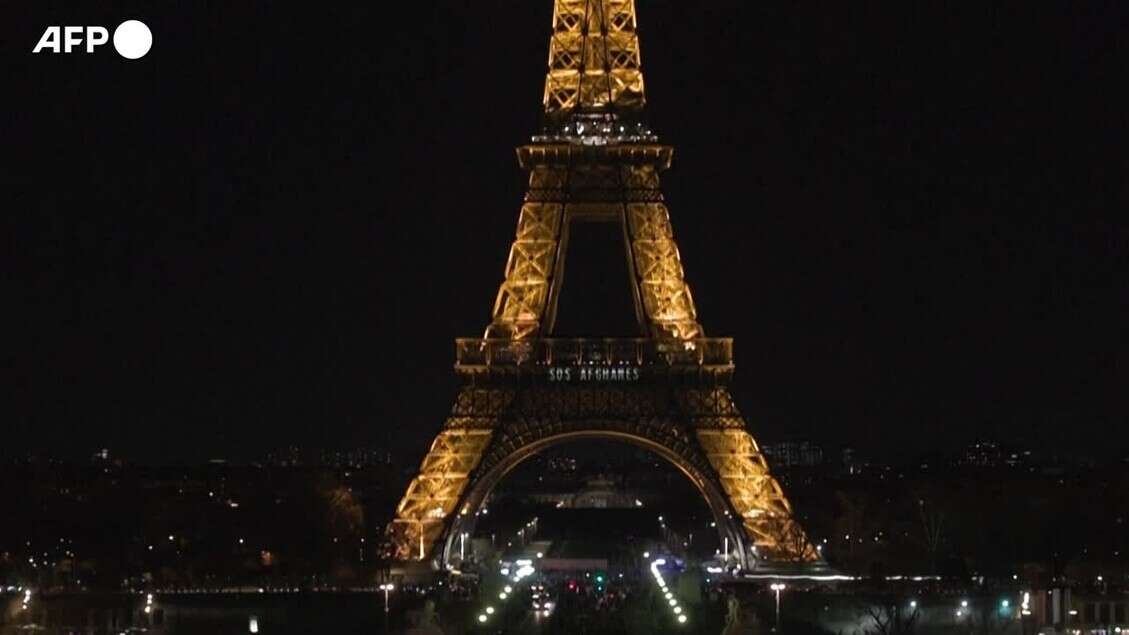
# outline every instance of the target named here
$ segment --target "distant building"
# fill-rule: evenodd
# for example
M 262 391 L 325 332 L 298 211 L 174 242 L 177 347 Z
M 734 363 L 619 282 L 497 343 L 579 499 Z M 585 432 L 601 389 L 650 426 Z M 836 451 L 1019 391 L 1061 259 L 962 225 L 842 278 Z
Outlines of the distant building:
M 992 468 L 1005 466 L 1014 467 L 1030 463 L 1032 453 L 1028 450 L 1020 450 L 1007 447 L 995 441 L 989 440 L 981 440 L 973 443 L 964 448 L 958 459 L 958 464 L 968 467 Z
M 598 509 L 631 508 L 643 506 L 638 497 L 640 494 L 624 490 L 622 483 L 612 478 L 599 476 L 586 482 L 585 486 L 580 491 L 573 493 L 542 493 L 530 495 L 529 500 L 541 503 L 553 504 L 558 508 L 581 509 Z
M 266 464 L 277 467 L 314 467 L 359 468 L 391 464 L 391 453 L 386 450 L 359 448 L 336 450 L 290 446 L 269 452 L 266 458 Z
M 567 474 L 576 473 L 578 466 L 577 459 L 573 457 L 561 456 L 558 456 L 549 458 L 547 467 L 550 472 L 560 474 Z
M 863 470 L 863 463 L 858 457 L 854 448 L 846 447 L 842 449 L 841 458 L 842 466 L 846 473 L 851 475 L 860 474 Z
M 807 467 L 821 465 L 824 460 L 824 453 L 821 447 L 806 441 L 791 441 L 764 445 L 761 449 L 771 462 L 774 467 L 789 467 L 802 466 Z

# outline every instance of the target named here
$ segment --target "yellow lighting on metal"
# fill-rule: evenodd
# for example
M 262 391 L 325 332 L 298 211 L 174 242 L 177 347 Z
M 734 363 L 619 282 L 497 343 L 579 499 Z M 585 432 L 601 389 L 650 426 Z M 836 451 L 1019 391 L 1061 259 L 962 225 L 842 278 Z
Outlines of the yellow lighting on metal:
M 664 339 L 691 340 L 704 336 L 684 271 L 666 205 L 658 200 L 631 202 L 617 201 L 625 188 L 641 199 L 661 199 L 657 165 L 624 165 L 609 171 L 603 160 L 615 161 L 605 149 L 593 151 L 597 163 L 526 165 L 531 170 L 529 199 L 553 197 L 558 202 L 528 201 L 521 207 L 516 234 L 505 269 L 505 278 L 498 291 L 491 323 L 485 332 L 487 339 L 525 339 L 543 336 L 552 330 L 563 276 L 568 224 L 578 220 L 620 223 L 630 247 L 627 253 L 638 319 L 647 336 Z M 528 152 L 522 162 L 572 160 L 550 153 Z
M 706 337 L 698 318 L 660 186 L 659 174 L 670 166 L 672 154 L 640 121 L 644 98 L 633 0 L 556 0 L 544 99 L 548 132 L 516 150 L 520 166 L 529 173 L 529 184 L 485 337 L 456 341 L 456 371 L 466 380 L 451 413 L 406 492 L 387 531 L 389 556 L 399 560 L 435 558 L 438 564 L 448 557 L 452 536 L 469 529 L 494 484 L 519 462 L 552 444 L 574 437 L 618 438 L 653 449 L 691 479 L 713 510 L 717 527 L 743 565 L 755 558 L 796 562 L 817 562 L 820 557 L 793 516 L 792 509 L 737 409 L 726 385 L 733 370 L 731 339 Z M 553 333 L 571 225 L 575 222 L 607 222 L 621 227 L 639 339 L 555 339 Z M 560 367 L 622 370 L 631 382 L 539 383 L 539 378 Z
M 561 224 L 563 206 L 558 203 L 545 203 L 527 202 L 522 208 L 519 217 L 516 237 L 511 248 L 505 271 L 505 280 L 500 287 L 494 307 L 493 320 L 486 333 L 486 337 L 520 339 L 538 334 L 549 297 L 550 282 L 553 278 Z M 530 177 L 531 189 L 543 174 L 536 171 Z
M 703 336 L 703 330 L 696 320 L 697 314 L 688 284 L 684 281 L 681 260 L 674 238 L 668 210 L 662 202 L 654 203 L 631 203 L 626 206 L 636 274 L 644 308 L 654 336 L 686 340 Z
M 560 111 L 589 110 L 612 106 L 624 109 L 642 109 L 645 100 L 634 4 L 634 0 L 555 0 L 552 34 L 549 51 L 549 68 L 546 78 L 543 102 L 546 113 L 552 114 Z
M 733 507 L 741 517 L 744 527 L 759 555 L 772 560 L 814 562 L 819 560 L 819 554 L 793 516 L 792 508 L 776 479 L 771 476 L 764 457 L 752 436 L 742 428 L 697 429 L 697 437 L 718 477 Z
M 431 547 L 440 536 L 462 493 L 471 472 L 477 465 L 492 435 L 490 429 L 449 429 L 440 432 L 434 441 L 420 468 L 419 474 L 409 484 L 407 492 L 397 508 L 396 515 L 389 530 L 395 549 L 393 556 L 400 560 L 409 560 L 414 555 L 421 560 L 426 558 Z M 412 554 L 413 548 L 418 542 L 419 554 Z

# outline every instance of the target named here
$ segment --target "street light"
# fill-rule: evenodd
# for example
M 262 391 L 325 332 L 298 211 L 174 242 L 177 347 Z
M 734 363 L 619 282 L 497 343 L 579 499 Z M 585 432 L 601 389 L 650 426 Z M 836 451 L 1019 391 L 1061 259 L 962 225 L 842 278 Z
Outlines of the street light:
M 389 613 L 389 595 L 390 591 L 394 590 L 394 584 L 389 583 L 379 585 L 380 590 L 384 591 L 384 609 L 385 613 Z
M 775 592 L 775 614 L 776 630 L 779 631 L 780 627 L 780 592 L 786 588 L 786 585 L 782 583 L 772 583 L 769 588 Z

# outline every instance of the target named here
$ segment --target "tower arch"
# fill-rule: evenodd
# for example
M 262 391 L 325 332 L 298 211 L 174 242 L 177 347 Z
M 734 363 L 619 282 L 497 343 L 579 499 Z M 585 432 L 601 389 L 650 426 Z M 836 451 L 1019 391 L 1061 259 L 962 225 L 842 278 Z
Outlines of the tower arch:
M 451 563 L 460 533 L 471 533 L 482 509 L 493 490 L 515 469 L 524 462 L 553 447 L 580 440 L 607 440 L 631 445 L 648 451 L 664 460 L 689 481 L 702 497 L 712 516 L 721 542 L 728 540 L 730 554 L 741 568 L 749 568 L 744 531 L 722 488 L 708 473 L 708 467 L 689 445 L 680 451 L 666 439 L 650 435 L 646 431 L 605 421 L 577 421 L 525 441 L 523 445 L 507 453 L 498 461 L 485 467 L 465 492 L 450 525 L 445 532 L 434 563 L 437 568 L 445 568 Z

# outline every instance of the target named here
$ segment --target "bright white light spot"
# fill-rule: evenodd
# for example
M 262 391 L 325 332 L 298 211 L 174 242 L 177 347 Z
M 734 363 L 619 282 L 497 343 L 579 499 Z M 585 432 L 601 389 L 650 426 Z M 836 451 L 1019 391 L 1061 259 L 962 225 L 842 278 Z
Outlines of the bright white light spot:
M 490 615 L 492 615 L 495 611 L 495 610 L 492 606 L 488 606 L 487 608 L 486 606 L 485 612 Z
M 687 621 L 687 617 L 684 615 L 679 615 L 678 618 L 678 622 L 680 623 L 684 623 Z
M 481 613 L 478 617 L 478 621 L 482 623 L 486 622 L 487 620 L 487 615 Z

